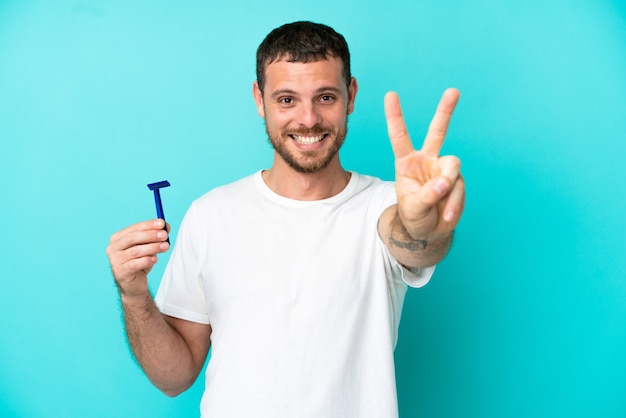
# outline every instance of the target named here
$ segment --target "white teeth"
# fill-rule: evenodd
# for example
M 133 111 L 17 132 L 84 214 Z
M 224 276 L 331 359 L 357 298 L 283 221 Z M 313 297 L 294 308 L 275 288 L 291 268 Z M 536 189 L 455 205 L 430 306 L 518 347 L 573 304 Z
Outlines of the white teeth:
M 292 135 L 293 139 L 300 144 L 312 144 L 321 141 L 324 137 L 324 135 L 316 136 L 309 137 L 305 136 Z

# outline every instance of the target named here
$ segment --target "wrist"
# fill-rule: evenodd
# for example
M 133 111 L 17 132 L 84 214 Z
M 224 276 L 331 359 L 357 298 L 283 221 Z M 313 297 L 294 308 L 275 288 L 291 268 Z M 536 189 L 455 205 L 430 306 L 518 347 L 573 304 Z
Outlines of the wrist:
M 119 291 L 121 301 L 123 306 L 134 307 L 139 307 L 146 306 L 152 300 L 152 296 L 147 288 L 143 291 L 135 291 L 131 292 L 125 291 L 120 288 Z

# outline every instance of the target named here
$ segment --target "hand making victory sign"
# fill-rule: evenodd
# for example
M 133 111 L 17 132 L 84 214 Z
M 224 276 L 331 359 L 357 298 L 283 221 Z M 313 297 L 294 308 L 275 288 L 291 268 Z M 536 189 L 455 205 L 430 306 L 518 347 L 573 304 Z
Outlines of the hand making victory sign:
M 459 220 L 464 207 L 465 193 L 464 180 L 460 173 L 460 160 L 454 156 L 439 156 L 452 114 L 460 95 L 457 89 L 449 89 L 444 92 L 428 130 L 426 137 L 420 150 L 414 148 L 408 133 L 397 94 L 393 92 L 387 93 L 384 104 L 389 136 L 395 159 L 397 205 L 390 208 L 381 216 L 380 232 L 390 252 L 403 264 L 409 267 L 421 267 L 434 265 L 444 257 L 451 243 L 453 231 Z

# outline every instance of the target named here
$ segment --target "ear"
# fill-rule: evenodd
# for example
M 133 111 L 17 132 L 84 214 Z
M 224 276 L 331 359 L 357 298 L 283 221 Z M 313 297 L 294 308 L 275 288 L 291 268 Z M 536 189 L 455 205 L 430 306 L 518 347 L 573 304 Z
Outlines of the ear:
M 351 80 L 348 90 L 348 99 L 347 114 L 349 115 L 353 113 L 356 96 L 358 89 L 358 85 L 356 79 L 357 78 L 352 77 Z
M 252 89 L 253 95 L 257 109 L 258 114 L 263 118 L 265 117 L 263 97 L 262 92 L 261 92 L 257 81 L 254 81 Z

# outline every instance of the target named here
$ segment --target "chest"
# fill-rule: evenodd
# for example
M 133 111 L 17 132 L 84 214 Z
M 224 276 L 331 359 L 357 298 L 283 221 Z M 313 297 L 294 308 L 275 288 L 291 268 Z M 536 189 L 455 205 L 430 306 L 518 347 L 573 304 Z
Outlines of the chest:
M 296 318 L 303 324 L 311 322 L 322 314 L 328 314 L 329 319 L 349 315 L 364 306 L 364 302 L 385 290 L 384 252 L 376 230 L 377 218 L 365 210 L 342 210 L 322 207 L 311 210 L 278 210 L 262 207 L 245 217 L 229 216 L 229 220 L 216 225 L 216 230 L 208 235 L 206 249 L 201 255 L 200 269 L 210 313 L 214 320 L 239 317 L 243 311 L 250 321 L 283 321 L 287 318 Z

